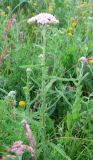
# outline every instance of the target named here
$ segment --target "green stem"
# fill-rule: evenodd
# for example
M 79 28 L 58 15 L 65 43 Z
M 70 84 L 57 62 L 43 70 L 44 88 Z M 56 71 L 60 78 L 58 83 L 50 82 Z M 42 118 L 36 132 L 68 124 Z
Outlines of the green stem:
M 30 76 L 28 72 L 27 74 L 27 108 L 28 112 L 30 108 Z
M 44 26 L 42 33 L 43 47 L 42 49 L 43 51 L 42 67 L 42 122 L 43 136 L 43 152 L 44 160 L 46 160 L 46 138 L 45 123 L 45 116 L 46 104 L 46 100 L 45 85 L 46 71 L 45 59 L 46 57 L 45 58 L 46 46 L 46 29 Z
M 22 155 L 18 156 L 17 155 L 17 160 L 22 160 Z
M 30 112 L 29 113 L 30 109 L 30 90 L 31 82 L 30 81 L 31 69 L 29 68 L 28 67 L 26 71 L 27 75 L 27 80 L 26 87 L 24 87 L 24 90 L 26 98 L 26 112 L 28 116 Z

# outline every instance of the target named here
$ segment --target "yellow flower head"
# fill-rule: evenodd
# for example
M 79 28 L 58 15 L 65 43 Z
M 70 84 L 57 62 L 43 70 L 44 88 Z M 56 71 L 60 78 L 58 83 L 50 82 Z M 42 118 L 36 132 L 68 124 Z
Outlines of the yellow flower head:
M 88 60 L 89 63 L 93 63 L 93 59 L 91 58 L 89 59 Z
M 2 16 L 6 16 L 7 15 L 3 10 L 0 14 Z
M 68 36 L 71 37 L 72 35 L 72 33 L 70 32 L 68 32 Z
M 72 27 L 70 27 L 69 26 L 68 31 L 72 31 Z
M 76 27 L 77 23 L 76 22 L 72 22 L 72 26 L 75 27 Z
M 19 101 L 19 107 L 25 107 L 25 101 Z

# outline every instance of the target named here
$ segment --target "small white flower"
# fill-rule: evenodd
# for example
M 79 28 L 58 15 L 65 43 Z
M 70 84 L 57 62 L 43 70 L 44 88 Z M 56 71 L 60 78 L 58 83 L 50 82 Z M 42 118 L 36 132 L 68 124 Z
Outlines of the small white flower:
M 81 57 L 79 60 L 79 62 L 84 63 L 88 62 L 87 61 L 87 58 L 85 57 Z
M 45 58 L 44 57 L 43 53 L 42 55 L 41 53 L 38 57 L 41 59 Z
M 16 91 L 10 91 L 5 98 L 5 99 L 8 98 L 15 98 L 16 94 Z
M 32 71 L 32 69 L 31 68 L 27 68 L 26 72 L 27 72 L 31 73 Z

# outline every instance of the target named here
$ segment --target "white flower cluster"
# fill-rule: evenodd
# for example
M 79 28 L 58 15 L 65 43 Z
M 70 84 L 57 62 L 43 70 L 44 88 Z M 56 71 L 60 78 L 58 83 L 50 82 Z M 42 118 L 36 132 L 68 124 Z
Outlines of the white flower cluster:
M 52 24 L 58 24 L 59 22 L 59 20 L 58 20 L 52 15 L 48 13 L 41 13 L 37 15 L 28 19 L 27 23 L 31 24 L 35 23 L 43 25 Z

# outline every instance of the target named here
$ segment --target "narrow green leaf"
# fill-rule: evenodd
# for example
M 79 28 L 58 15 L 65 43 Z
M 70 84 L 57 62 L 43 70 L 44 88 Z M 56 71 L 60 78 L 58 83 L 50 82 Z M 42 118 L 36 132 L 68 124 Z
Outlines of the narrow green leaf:
M 71 158 L 70 157 L 66 155 L 65 151 L 57 145 L 53 143 L 49 142 L 48 144 L 55 150 L 62 156 L 63 159 L 64 157 L 64 160 L 71 160 Z

